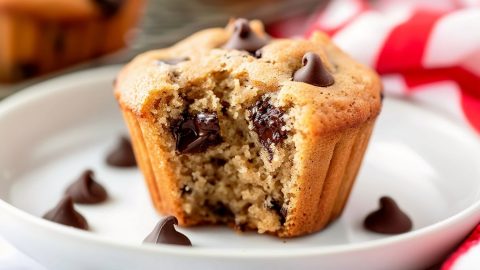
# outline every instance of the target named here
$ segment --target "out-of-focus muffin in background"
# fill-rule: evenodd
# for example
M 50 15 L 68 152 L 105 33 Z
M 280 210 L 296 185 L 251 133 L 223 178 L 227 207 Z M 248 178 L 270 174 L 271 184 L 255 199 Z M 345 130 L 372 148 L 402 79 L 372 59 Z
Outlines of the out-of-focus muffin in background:
M 237 17 L 260 19 L 268 24 L 292 17 L 308 17 L 312 11 L 329 1 L 326 0 L 144 0 L 0 0 L 0 99 L 30 84 L 68 72 L 109 64 L 125 63 L 139 53 L 149 50 L 168 46 L 203 28 L 224 25 L 230 18 Z M 37 77 L 44 74 L 49 75 Z
M 7 83 L 16 82 L 56 70 L 115 51 L 125 46 L 127 32 L 137 23 L 145 0 L 0 0 L 0 83 Z

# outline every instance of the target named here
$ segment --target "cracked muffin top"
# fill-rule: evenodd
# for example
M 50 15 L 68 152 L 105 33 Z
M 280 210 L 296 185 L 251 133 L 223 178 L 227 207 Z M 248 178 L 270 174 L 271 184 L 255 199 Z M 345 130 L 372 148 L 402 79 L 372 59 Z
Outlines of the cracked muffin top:
M 116 81 L 115 94 L 122 107 L 131 111 L 142 117 L 151 117 L 159 100 L 167 98 L 170 92 L 180 89 L 200 87 L 206 88 L 213 87 L 212 78 L 217 76 L 228 77 L 235 81 L 233 98 L 236 104 L 253 104 L 264 94 L 275 94 L 277 105 L 281 107 L 301 107 L 303 112 L 304 132 L 318 134 L 333 132 L 361 124 L 377 116 L 381 108 L 381 82 L 375 72 L 352 59 L 333 44 L 324 33 L 315 33 L 309 40 L 287 39 L 273 39 L 267 35 L 259 21 L 248 21 L 239 19 L 228 24 L 226 28 L 214 28 L 201 31 L 193 35 L 171 47 L 147 52 L 138 56 L 121 71 Z

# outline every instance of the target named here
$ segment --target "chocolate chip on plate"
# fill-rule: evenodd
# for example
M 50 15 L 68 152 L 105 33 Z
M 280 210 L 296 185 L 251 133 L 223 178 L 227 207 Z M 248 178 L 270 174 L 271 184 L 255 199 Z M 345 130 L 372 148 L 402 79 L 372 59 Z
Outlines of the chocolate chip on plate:
M 378 233 L 385 234 L 398 234 L 410 231 L 412 228 L 412 222 L 408 216 L 401 210 L 392 198 L 385 196 L 380 199 L 380 208 L 367 216 L 364 222 L 364 227 L 368 230 Z
M 304 66 L 297 70 L 293 75 L 293 81 L 303 82 L 306 83 L 321 87 L 326 87 L 334 84 L 334 79 L 332 75 L 327 71 L 318 55 L 312 52 L 307 52 L 302 59 L 302 65 Z
M 268 39 L 265 37 L 260 37 L 253 31 L 250 26 L 248 20 L 242 18 L 238 18 L 234 23 L 234 29 L 232 35 L 223 48 L 228 49 L 243 50 L 253 54 L 259 49 L 266 45 L 268 43 Z
M 274 159 L 273 158 L 273 152 L 271 146 L 280 143 L 287 138 L 287 131 L 283 129 L 285 122 L 283 118 L 284 113 L 281 109 L 274 106 L 269 102 L 270 98 L 263 95 L 253 106 L 249 108 L 250 115 L 250 119 L 252 122 L 254 130 L 257 134 L 260 142 L 268 152 L 270 156 L 270 160 Z
M 74 227 L 79 229 L 88 230 L 88 224 L 85 218 L 79 213 L 75 210 L 72 198 L 70 196 L 66 196 L 60 201 L 56 207 L 46 213 L 43 218 L 50 221 L 64 225 Z
M 204 152 L 209 147 L 217 145 L 221 143 L 222 139 L 220 135 L 220 130 L 218 118 L 216 113 L 202 112 L 195 115 L 192 115 L 187 112 L 185 112 L 182 117 L 174 122 L 172 126 L 172 132 L 176 142 L 176 151 L 182 154 Z
M 102 202 L 106 200 L 108 196 L 105 188 L 94 180 L 94 174 L 92 170 L 86 170 L 81 174 L 79 178 L 66 189 L 65 193 L 68 197 L 69 195 L 75 203 L 86 204 L 94 204 Z
M 116 15 L 121 8 L 124 4 L 126 0 L 92 0 L 95 5 L 99 8 L 104 17 L 110 17 Z
M 191 242 L 185 235 L 181 233 L 176 231 L 174 225 L 178 225 L 178 220 L 173 216 L 169 216 L 159 222 L 151 233 L 144 239 L 143 243 L 166 244 L 192 246 Z
M 118 143 L 112 151 L 108 155 L 106 159 L 106 163 L 111 166 L 116 167 L 136 167 L 136 162 L 135 157 L 131 143 L 126 137 L 121 137 Z

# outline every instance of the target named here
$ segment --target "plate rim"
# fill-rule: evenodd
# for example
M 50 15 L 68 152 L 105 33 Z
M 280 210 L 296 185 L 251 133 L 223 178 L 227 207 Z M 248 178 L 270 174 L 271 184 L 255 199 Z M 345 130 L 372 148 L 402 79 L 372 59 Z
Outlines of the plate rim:
M 171 245 L 135 244 L 127 243 L 100 236 L 93 233 L 72 228 L 47 221 L 14 206 L 0 198 L 0 214 L 5 213 L 16 220 L 38 228 L 49 234 L 58 234 L 73 241 L 81 241 L 91 244 L 138 252 L 158 253 L 170 255 L 196 257 L 219 258 L 234 258 L 238 259 L 247 258 L 292 258 L 327 255 L 381 248 L 410 241 L 416 238 L 422 238 L 430 236 L 453 227 L 467 218 L 480 213 L 480 198 L 464 209 L 451 216 L 433 224 L 403 234 L 390 236 L 385 238 L 371 240 L 363 242 L 324 246 L 295 247 L 295 249 L 291 249 L 239 248 L 231 248 L 227 249 L 208 247 L 186 247 Z M 82 83 L 90 83 L 91 78 L 103 77 L 117 73 L 122 65 L 111 65 L 72 73 L 31 86 L 6 98 L 0 102 L 0 116 L 18 106 L 43 97 L 59 91 L 65 91 L 64 83 L 69 83 L 73 79 Z M 87 82 L 80 82 L 81 77 L 90 78 Z M 472 133 L 472 129 L 464 128 Z M 428 105 L 422 108 L 428 109 Z M 448 119 L 451 123 L 457 123 Z M 476 146 L 480 148 L 480 143 Z

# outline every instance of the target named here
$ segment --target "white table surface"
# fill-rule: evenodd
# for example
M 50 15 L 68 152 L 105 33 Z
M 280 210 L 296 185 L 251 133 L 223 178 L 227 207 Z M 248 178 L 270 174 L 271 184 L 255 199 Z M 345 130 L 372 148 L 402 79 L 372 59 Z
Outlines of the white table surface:
M 22 254 L 9 244 L 0 236 L 0 270 L 47 270 L 34 261 L 28 257 Z

